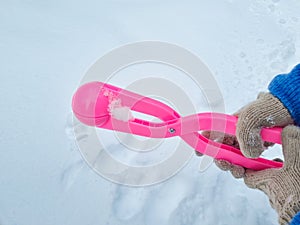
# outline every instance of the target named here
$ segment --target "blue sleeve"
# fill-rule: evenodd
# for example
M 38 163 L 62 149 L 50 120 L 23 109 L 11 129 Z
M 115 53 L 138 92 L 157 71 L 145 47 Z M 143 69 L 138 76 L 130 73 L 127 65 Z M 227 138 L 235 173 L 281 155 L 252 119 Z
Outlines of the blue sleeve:
M 300 212 L 298 212 L 294 217 L 291 222 L 290 225 L 300 225 Z
M 295 122 L 299 127 L 300 123 L 300 64 L 296 65 L 291 72 L 287 74 L 282 74 L 278 75 L 273 79 L 269 85 L 269 90 L 271 94 L 272 94 L 279 99 L 288 110 Z

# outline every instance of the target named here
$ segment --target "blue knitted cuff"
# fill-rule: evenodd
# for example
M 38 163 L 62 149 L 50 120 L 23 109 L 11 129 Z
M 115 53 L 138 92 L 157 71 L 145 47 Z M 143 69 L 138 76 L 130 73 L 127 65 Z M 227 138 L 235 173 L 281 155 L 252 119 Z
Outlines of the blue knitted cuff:
M 300 225 L 300 212 L 298 212 L 294 217 L 290 223 L 290 225 Z
M 299 127 L 300 123 L 300 64 L 298 64 L 298 65 L 294 67 L 292 71 L 290 73 L 286 74 L 277 75 L 271 82 L 269 85 L 269 90 L 273 95 L 279 99 L 288 110 L 295 122 Z

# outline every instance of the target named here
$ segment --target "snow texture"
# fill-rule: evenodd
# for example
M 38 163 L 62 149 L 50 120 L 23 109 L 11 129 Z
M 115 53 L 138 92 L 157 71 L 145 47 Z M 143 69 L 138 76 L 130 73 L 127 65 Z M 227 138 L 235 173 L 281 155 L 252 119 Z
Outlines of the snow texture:
M 120 106 L 122 107 L 114 107 L 111 111 L 111 113 L 113 117 L 114 118 L 118 120 L 120 120 L 126 122 L 132 119 L 133 119 L 133 117 L 131 111 L 129 107 L 124 107 Z
M 250 101 L 254 100 L 260 91 L 265 91 L 268 84 L 274 75 L 289 71 L 299 61 L 300 35 L 300 2 L 296 0 L 249 0 L 199 1 L 195 0 L 183 1 L 136 0 L 86 1 L 61 1 L 15 0 L 0 2 L 0 120 L 1 124 L 0 135 L 0 225 L 155 225 L 228 225 L 270 225 L 277 224 L 277 215 L 270 206 L 267 197 L 259 191 L 248 189 L 241 180 L 236 180 L 228 173 L 219 170 L 213 165 L 203 172 L 198 171 L 201 158 L 194 156 L 180 172 L 165 182 L 156 185 L 140 188 L 128 187 L 112 183 L 97 175 L 83 160 L 74 140 L 71 106 L 71 98 L 85 72 L 93 62 L 113 48 L 131 42 L 145 40 L 161 40 L 183 46 L 199 56 L 208 66 L 214 74 L 223 95 L 227 113 L 232 113 Z M 149 65 L 128 68 L 126 78 L 121 70 L 114 78 L 116 84 L 125 85 L 135 80 L 154 75 L 178 82 L 191 98 L 199 112 L 207 110 L 204 95 L 189 82 L 184 74 L 179 75 L 174 80 L 171 70 L 154 65 L 153 70 L 148 69 Z M 118 151 L 118 142 L 113 142 L 114 151 Z M 89 134 L 83 129 L 81 139 Z
M 108 98 L 108 103 L 109 101 L 108 107 L 108 111 L 111 116 L 116 119 L 119 120 L 126 122 L 134 118 L 129 107 L 123 106 L 122 105 L 121 99 L 119 99 L 112 92 L 108 90 L 104 90 L 103 95 Z
M 110 103 L 108 107 L 108 111 L 109 111 L 111 116 L 116 119 L 119 120 L 126 122 L 133 118 L 130 108 L 125 106 L 122 106 L 121 100 L 119 99 L 113 99 Z

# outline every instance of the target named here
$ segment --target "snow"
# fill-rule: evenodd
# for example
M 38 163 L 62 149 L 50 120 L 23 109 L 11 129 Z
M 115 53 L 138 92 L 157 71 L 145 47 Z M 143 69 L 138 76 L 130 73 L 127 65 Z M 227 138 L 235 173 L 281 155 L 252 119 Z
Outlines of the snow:
M 113 108 L 111 113 L 113 118 L 126 122 L 132 119 L 133 117 L 131 111 L 129 107 L 116 107 L 114 108 Z
M 130 108 L 122 105 L 121 99 L 119 99 L 115 96 L 114 96 L 113 92 L 108 91 L 110 90 L 105 90 L 103 94 L 104 96 L 108 98 L 108 103 L 107 110 L 112 117 L 118 120 L 120 120 L 126 122 L 133 118 Z
M 90 1 L 86 2 L 65 0 L 59 1 L 16 0 L 0 2 L 0 56 L 1 60 L 0 73 L 0 152 L 0 225 L 7 225 L 70 224 L 105 225 L 150 225 L 155 224 L 168 225 L 243 224 L 248 225 L 261 224 L 268 225 L 277 224 L 277 215 L 270 206 L 267 198 L 261 191 L 248 189 L 241 180 L 235 180 L 230 174 L 219 170 L 213 165 L 201 172 L 197 169 L 204 159 L 193 156 L 186 166 L 170 179 L 155 185 L 144 187 L 129 187 L 113 183 L 98 175 L 86 164 L 78 150 L 74 138 L 71 108 L 71 98 L 85 72 L 97 59 L 115 47 L 131 42 L 145 40 L 160 40 L 180 45 L 198 55 L 212 71 L 223 95 L 227 113 L 232 113 L 250 101 L 254 100 L 260 91 L 265 91 L 268 83 L 274 75 L 286 72 L 294 66 L 299 58 L 300 36 L 300 2 L 296 0 L 266 0 L 184 1 L 132 0 Z M 124 72 L 120 71 L 113 79 L 116 84 L 125 85 L 142 78 L 155 75 L 172 81 L 172 70 L 157 65 L 144 67 L 137 66 Z M 176 80 L 191 99 L 199 112 L 206 110 L 205 96 L 181 74 Z M 118 141 L 110 140 L 111 148 L 118 154 Z M 166 141 L 167 146 L 172 146 L 179 139 Z M 163 155 L 168 155 L 172 149 L 165 149 Z M 124 78 L 123 74 L 131 74 Z M 157 159 L 157 155 L 150 160 Z
M 109 105 L 108 106 L 108 110 L 111 116 L 116 119 L 119 120 L 126 122 L 133 118 L 130 108 L 125 106 L 122 106 L 121 100 L 119 99 L 114 99 L 112 100 L 111 100 Z

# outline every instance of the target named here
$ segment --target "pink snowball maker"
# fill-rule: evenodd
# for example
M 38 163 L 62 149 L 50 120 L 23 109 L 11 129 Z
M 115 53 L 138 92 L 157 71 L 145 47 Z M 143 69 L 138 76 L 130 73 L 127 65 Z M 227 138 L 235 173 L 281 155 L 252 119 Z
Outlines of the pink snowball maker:
M 170 138 L 176 136 L 181 138 L 193 148 L 199 152 L 217 159 L 223 159 L 235 164 L 254 170 L 260 170 L 268 168 L 277 168 L 282 167 L 282 163 L 262 158 L 252 159 L 244 157 L 240 150 L 233 147 L 210 140 L 200 134 L 199 131 L 209 130 L 214 131 L 218 131 L 235 136 L 237 117 L 225 114 L 208 112 L 209 113 L 202 113 L 181 117 L 175 110 L 163 103 L 153 99 L 104 83 L 95 81 L 82 85 L 76 92 L 73 97 L 72 106 L 75 116 L 83 123 L 87 125 L 112 130 L 129 133 L 151 138 Z M 281 134 L 282 128 L 263 128 L 261 132 L 262 139 L 269 142 L 281 144 Z M 132 117 L 133 111 L 153 116 L 161 120 L 163 122 L 154 122 Z

